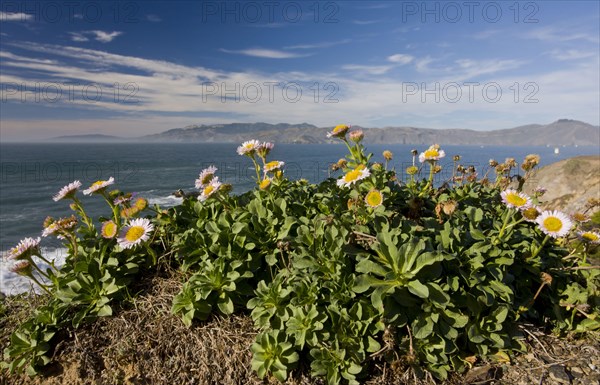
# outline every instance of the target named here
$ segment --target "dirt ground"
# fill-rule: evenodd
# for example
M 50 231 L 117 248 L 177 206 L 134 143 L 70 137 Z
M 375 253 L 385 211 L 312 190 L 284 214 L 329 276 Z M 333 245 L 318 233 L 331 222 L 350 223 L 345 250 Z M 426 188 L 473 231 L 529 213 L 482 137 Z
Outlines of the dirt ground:
M 146 284 L 146 294 L 137 297 L 113 317 L 102 318 L 63 337 L 55 350 L 52 362 L 41 376 L 30 378 L 24 375 L 10 375 L 5 371 L 0 372 L 0 384 L 78 385 L 119 384 L 252 384 L 277 383 L 275 379 L 262 381 L 250 369 L 251 354 L 250 347 L 256 334 L 249 316 L 215 317 L 207 322 L 195 324 L 192 328 L 185 327 L 180 319 L 170 314 L 172 297 L 180 290 L 179 279 L 164 276 L 151 278 Z M 544 333 L 530 326 L 522 325 L 529 353 L 517 356 L 513 362 L 502 364 L 479 362 L 467 373 L 453 375 L 444 385 L 473 385 L 494 384 L 521 385 L 538 384 L 542 385 L 559 384 L 600 385 L 600 336 L 593 333 L 583 340 L 572 337 L 560 338 Z M 435 384 L 430 378 L 417 378 L 413 369 L 380 361 L 373 363 L 370 375 L 363 383 L 372 385 Z M 0 314 L 0 349 L 7 347 L 11 331 L 31 313 L 32 309 L 43 299 L 35 298 L 25 301 L 21 298 L 6 297 L 3 301 L 4 314 Z M 287 385 L 323 384 L 323 381 L 310 379 L 308 365 L 301 363 L 288 380 Z

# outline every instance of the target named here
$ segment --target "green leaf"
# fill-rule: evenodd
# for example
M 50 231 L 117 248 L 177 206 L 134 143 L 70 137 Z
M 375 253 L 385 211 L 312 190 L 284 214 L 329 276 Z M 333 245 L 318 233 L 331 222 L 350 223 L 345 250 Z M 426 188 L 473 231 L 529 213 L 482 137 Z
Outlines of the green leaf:
M 413 294 L 421 298 L 428 298 L 429 296 L 429 288 L 417 280 L 413 280 L 415 281 L 410 281 L 407 286 L 408 286 L 408 290 Z

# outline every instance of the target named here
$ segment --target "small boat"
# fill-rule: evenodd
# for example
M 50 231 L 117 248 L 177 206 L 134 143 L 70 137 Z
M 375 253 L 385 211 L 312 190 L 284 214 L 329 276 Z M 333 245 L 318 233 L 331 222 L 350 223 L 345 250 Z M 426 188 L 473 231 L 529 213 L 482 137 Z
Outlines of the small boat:
M 554 154 L 559 154 L 560 152 L 559 147 L 555 147 L 554 150 Z

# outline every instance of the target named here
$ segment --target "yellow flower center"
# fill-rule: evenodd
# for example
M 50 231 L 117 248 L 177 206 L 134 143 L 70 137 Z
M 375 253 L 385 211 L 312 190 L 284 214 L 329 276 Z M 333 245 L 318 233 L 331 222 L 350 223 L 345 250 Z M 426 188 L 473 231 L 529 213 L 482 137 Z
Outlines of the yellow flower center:
M 105 182 L 100 180 L 95 182 L 94 182 L 91 187 L 92 187 L 92 188 L 101 186 L 101 185 Z
M 434 148 L 430 148 L 424 152 L 425 158 L 429 159 L 440 156 L 439 155 L 439 151 L 438 150 Z
M 539 213 L 537 209 L 534 207 L 527 209 L 522 212 L 522 215 L 526 218 L 530 220 L 534 220 L 538 217 Z
M 595 242 L 599 240 L 600 238 L 594 233 L 590 232 L 586 232 L 581 235 L 581 237 L 585 240 L 591 242 Z
M 351 171 L 347 173 L 344 177 L 344 181 L 348 183 L 358 180 L 361 174 L 361 170 L 357 169 Z
M 263 190 L 267 189 L 270 185 L 271 183 L 270 179 L 267 178 L 262 180 L 259 186 L 260 189 Z
M 128 241 L 132 242 L 136 241 L 141 238 L 145 231 L 144 227 L 140 226 L 134 226 L 129 229 L 125 235 L 125 237 Z
M 372 207 L 376 207 L 382 204 L 383 198 L 382 194 L 378 191 L 372 191 L 367 194 L 366 200 L 368 205 Z
M 203 194 L 206 196 L 210 195 L 214 190 L 214 187 L 211 185 L 208 186 L 204 188 L 206 189 L 203 190 Z
M 147 203 L 146 199 L 142 198 L 138 198 L 140 199 L 137 199 L 134 205 L 139 211 L 140 211 L 146 208 L 147 207 Z
M 340 133 L 344 131 L 346 131 L 350 128 L 346 125 L 339 125 L 334 128 L 333 133 L 336 134 Z
M 272 169 L 278 168 L 279 164 L 279 161 L 270 161 L 272 162 L 268 162 L 265 166 L 265 169 L 270 170 L 274 170 Z
M 527 202 L 527 200 L 517 194 L 512 193 L 506 195 L 506 200 L 511 204 L 517 207 L 519 207 L 524 206 Z
M 111 221 L 111 222 L 106 223 L 104 227 L 102 232 L 104 237 L 108 238 L 112 238 L 116 233 L 117 228 L 115 223 Z
M 201 181 L 202 184 L 208 184 L 213 178 L 213 174 L 206 174 Z
M 551 216 L 547 218 L 546 218 L 543 223 L 545 228 L 549 231 L 552 232 L 558 232 L 563 227 L 563 223 L 560 219 L 556 217 Z

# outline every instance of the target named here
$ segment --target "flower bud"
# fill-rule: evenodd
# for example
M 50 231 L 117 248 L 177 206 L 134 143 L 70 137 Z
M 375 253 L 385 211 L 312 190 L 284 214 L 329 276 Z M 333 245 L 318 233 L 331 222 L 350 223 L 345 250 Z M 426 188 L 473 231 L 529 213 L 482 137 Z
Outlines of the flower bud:
M 364 132 L 361 130 L 358 130 L 350 132 L 349 136 L 350 140 L 356 143 L 359 143 L 364 137 Z
M 418 167 L 414 166 L 411 166 L 406 169 L 406 173 L 409 175 L 415 175 L 418 171 Z

